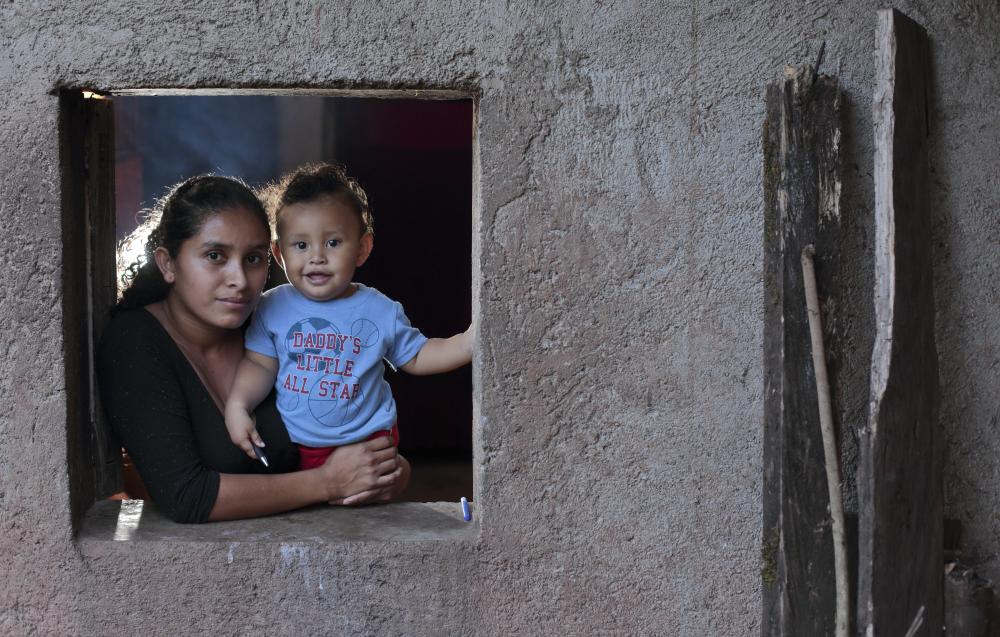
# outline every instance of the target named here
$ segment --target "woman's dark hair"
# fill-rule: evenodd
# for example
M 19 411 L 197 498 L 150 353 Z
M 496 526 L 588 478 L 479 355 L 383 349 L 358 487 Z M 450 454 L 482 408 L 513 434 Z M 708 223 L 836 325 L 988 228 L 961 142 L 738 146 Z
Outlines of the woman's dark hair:
M 169 288 L 154 260 L 154 252 L 162 246 L 173 258 L 177 256 L 183 242 L 197 234 L 209 217 L 224 210 L 244 209 L 260 220 L 263 227 L 268 230 L 267 215 L 260 201 L 246 184 L 235 178 L 207 175 L 190 178 L 176 185 L 145 214 L 145 218 L 138 228 L 119 244 L 118 252 L 121 294 L 113 313 L 144 306 L 167 298 Z M 133 263 L 123 263 L 131 248 L 144 240 L 143 252 Z
M 286 175 L 277 182 L 266 187 L 258 193 L 265 206 L 276 236 L 280 235 L 280 214 L 285 207 L 299 203 L 313 202 L 323 197 L 330 197 L 347 205 L 358 214 L 362 233 L 374 233 L 372 212 L 369 207 L 367 195 L 358 182 L 347 174 L 342 166 L 329 163 L 305 165 Z

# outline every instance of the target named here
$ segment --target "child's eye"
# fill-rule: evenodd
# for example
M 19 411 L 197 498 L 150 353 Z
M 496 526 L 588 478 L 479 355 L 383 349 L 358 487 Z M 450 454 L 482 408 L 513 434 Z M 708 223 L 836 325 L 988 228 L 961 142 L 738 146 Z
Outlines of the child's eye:
M 331 239 L 327 241 L 327 245 L 332 248 L 339 246 L 342 242 L 340 239 Z
M 293 243 L 293 246 L 297 249 L 301 250 L 305 250 L 307 246 L 306 242 L 302 241 L 298 241 Z

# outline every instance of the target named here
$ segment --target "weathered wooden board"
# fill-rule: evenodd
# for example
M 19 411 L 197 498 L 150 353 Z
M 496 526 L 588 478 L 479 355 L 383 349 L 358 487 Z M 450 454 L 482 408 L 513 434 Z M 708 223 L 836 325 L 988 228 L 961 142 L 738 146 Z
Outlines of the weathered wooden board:
M 115 300 L 115 229 L 113 199 L 114 153 L 113 126 L 110 100 L 85 99 L 81 91 L 67 89 L 60 97 L 61 108 L 60 131 L 61 136 L 63 277 L 63 331 L 66 352 L 65 361 L 67 408 L 68 463 L 74 524 L 78 523 L 83 513 L 96 499 L 120 489 L 120 451 L 108 435 L 98 404 L 93 360 L 94 344 L 107 321 L 108 311 Z
M 64 367 L 66 392 L 67 460 L 73 522 L 76 527 L 86 508 L 94 501 L 94 490 L 90 448 L 88 409 L 89 391 L 89 371 L 86 347 L 88 324 L 82 317 L 86 317 L 88 302 L 86 291 L 86 269 L 79 265 L 86 263 L 87 239 L 84 202 L 85 184 L 85 166 L 83 132 L 86 128 L 86 109 L 82 95 L 76 91 L 66 91 L 61 97 L 60 119 L 62 192 L 61 197 L 62 219 L 62 318 L 65 347 Z
M 89 345 L 90 367 L 93 371 L 96 346 L 110 318 L 110 311 L 117 299 L 116 254 L 117 239 L 115 213 L 115 151 L 113 103 L 109 97 L 84 100 L 87 105 L 87 132 L 85 140 L 86 160 L 86 220 L 90 246 L 88 257 L 88 293 L 91 301 L 90 316 L 90 340 Z M 92 372 L 90 392 L 90 426 L 92 457 L 95 475 L 95 496 L 105 497 L 121 489 L 121 445 L 113 436 L 101 409 L 96 377 Z
M 870 420 L 861 445 L 859 473 L 859 629 L 869 635 L 903 636 L 923 606 L 923 624 L 917 635 L 941 635 L 943 611 L 943 537 L 942 437 L 938 425 L 939 391 L 934 326 L 931 220 L 928 198 L 927 138 L 928 134 L 929 46 L 924 29 L 896 10 L 885 10 L 878 13 L 876 85 L 874 99 L 875 147 L 875 295 L 876 337 L 872 360 Z
M 830 308 L 834 307 L 835 277 L 839 264 L 840 207 L 839 147 L 841 134 L 840 95 L 837 79 L 825 76 L 815 77 L 811 66 L 787 70 L 785 82 L 768 87 L 764 140 L 765 235 L 764 240 L 765 320 L 764 346 L 765 390 L 764 434 L 763 636 L 833 635 L 835 624 L 835 573 L 824 457 L 800 257 L 801 249 L 810 243 L 816 246 L 817 283 L 825 305 L 824 327 L 826 341 L 837 347 L 836 327 Z M 830 364 L 831 387 L 837 384 L 836 365 Z

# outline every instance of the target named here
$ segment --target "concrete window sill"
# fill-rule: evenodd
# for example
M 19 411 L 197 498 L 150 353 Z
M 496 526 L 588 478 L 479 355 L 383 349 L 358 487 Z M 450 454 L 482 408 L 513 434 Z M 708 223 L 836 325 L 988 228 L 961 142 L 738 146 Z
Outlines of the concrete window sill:
M 479 534 L 477 521 L 465 522 L 458 502 L 416 503 L 406 502 L 360 507 L 317 506 L 284 514 L 245 520 L 199 524 L 177 524 L 165 517 L 152 505 L 139 500 L 111 501 L 99 501 L 87 512 L 77 539 L 84 556 L 91 548 L 96 555 L 106 553 L 108 543 L 156 542 L 179 543 L 216 543 L 227 546 L 237 543 L 262 543 L 311 545 L 316 546 L 346 543 L 413 542 L 440 541 L 468 544 L 475 543 Z

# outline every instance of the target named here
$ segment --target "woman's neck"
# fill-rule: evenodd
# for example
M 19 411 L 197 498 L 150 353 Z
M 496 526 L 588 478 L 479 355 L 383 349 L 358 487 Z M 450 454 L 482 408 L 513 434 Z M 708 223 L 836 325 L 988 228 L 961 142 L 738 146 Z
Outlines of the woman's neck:
M 163 326 L 194 370 L 219 410 L 222 414 L 240 360 L 243 355 L 243 339 L 240 330 L 221 328 L 205 325 L 170 302 L 169 296 L 165 301 L 145 306 Z
M 238 330 L 234 330 L 208 325 L 198 320 L 189 313 L 185 311 L 169 296 L 162 301 L 146 307 L 164 326 L 173 339 L 185 350 L 206 354 L 227 346 L 230 340 L 238 338 Z

